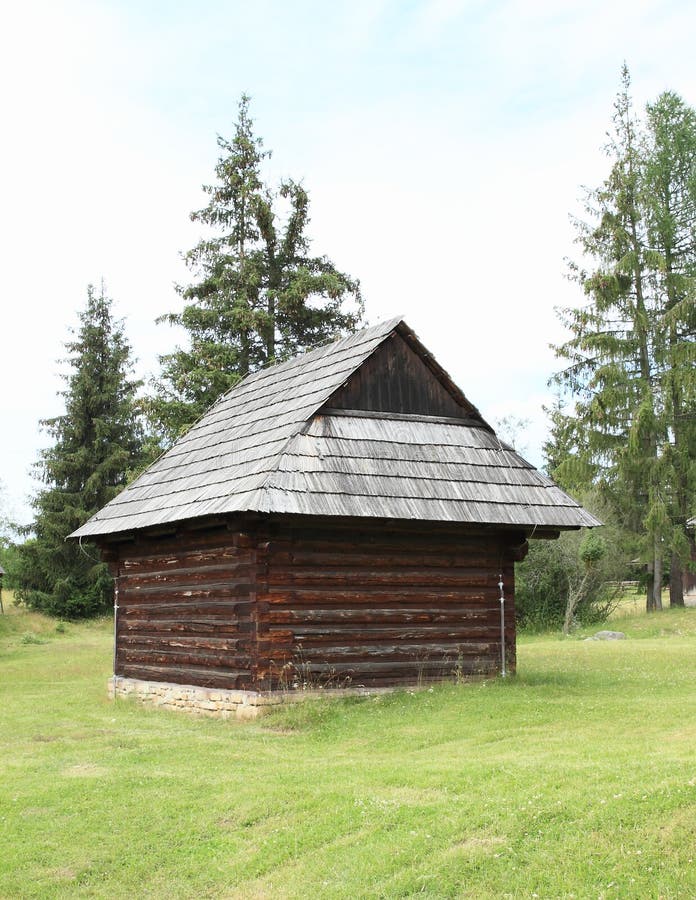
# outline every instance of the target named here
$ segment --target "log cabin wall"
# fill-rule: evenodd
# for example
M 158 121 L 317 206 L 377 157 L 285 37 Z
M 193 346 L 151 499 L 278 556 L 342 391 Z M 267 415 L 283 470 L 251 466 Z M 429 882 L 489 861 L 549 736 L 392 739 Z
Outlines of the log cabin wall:
M 421 524 L 408 527 L 362 524 L 346 526 L 316 520 L 308 522 L 274 522 L 259 533 L 257 598 L 258 608 L 258 664 L 255 683 L 262 689 L 315 687 L 321 684 L 338 687 L 412 685 L 429 680 L 499 673 L 501 667 L 499 577 L 502 566 L 506 600 L 506 659 L 510 672 L 515 669 L 514 560 L 524 554 L 524 536 L 520 534 Z
M 506 600 L 506 659 L 510 672 L 515 668 L 514 567 L 523 534 L 419 523 L 393 525 L 303 517 L 279 517 L 234 523 L 207 530 L 183 530 L 168 536 L 140 536 L 136 541 L 112 545 L 108 552 L 117 587 L 115 675 L 130 678 L 214 688 L 257 690 L 414 685 L 423 681 L 499 673 L 500 669 L 500 611 L 498 580 L 502 568 Z
M 109 553 L 117 587 L 115 674 L 129 678 L 231 689 L 251 687 L 255 619 L 253 615 L 256 556 L 255 541 L 246 534 L 223 527 L 204 531 L 184 530 L 170 536 L 140 537 L 135 541 L 110 546 Z

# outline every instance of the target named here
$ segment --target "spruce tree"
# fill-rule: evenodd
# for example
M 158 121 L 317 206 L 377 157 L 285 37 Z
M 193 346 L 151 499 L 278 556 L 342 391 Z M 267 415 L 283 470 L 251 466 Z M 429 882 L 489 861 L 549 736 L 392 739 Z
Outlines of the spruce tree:
M 662 99 L 655 105 L 663 110 L 646 129 L 632 112 L 629 72 L 624 65 L 621 88 L 615 105 L 614 126 L 607 152 L 611 161 L 610 173 L 601 187 L 588 193 L 589 222 L 578 222 L 578 241 L 591 269 L 573 265 L 572 273 L 588 297 L 585 305 L 561 313 L 571 338 L 555 350 L 569 364 L 554 380 L 575 399 L 572 416 L 555 410 L 555 429 L 574 450 L 574 460 L 561 465 L 592 474 L 624 524 L 641 537 L 644 557 L 649 570 L 647 608 L 660 609 L 664 559 L 684 552 L 678 528 L 693 492 L 690 471 L 693 464 L 693 446 L 690 441 L 694 391 L 693 342 L 693 279 L 688 266 L 688 232 L 694 229 L 693 210 L 681 205 L 683 226 L 678 245 L 685 251 L 678 270 L 670 271 L 670 249 L 674 249 L 675 219 L 665 212 L 664 196 L 675 190 L 688 191 L 679 169 L 694 171 L 694 157 L 680 164 L 665 149 L 666 143 L 684 143 L 676 134 L 674 118 L 668 123 Z M 658 137 L 657 120 L 666 132 Z
M 94 546 L 65 540 L 67 536 L 116 495 L 125 485 L 128 473 L 141 463 L 142 435 L 135 404 L 135 395 L 140 383 L 131 378 L 130 347 L 125 337 L 123 324 L 112 317 L 112 301 L 101 290 L 98 295 L 90 285 L 85 310 L 79 314 L 80 325 L 73 339 L 65 343 L 70 371 L 63 376 L 67 388 L 60 393 L 66 403 L 63 415 L 40 422 L 54 441 L 42 454 L 36 468 L 45 486 L 34 499 L 35 518 L 27 541 L 19 546 L 13 576 L 17 598 L 28 606 L 55 615 L 70 617 L 88 616 L 109 609 L 112 599 L 112 581 Z
M 269 152 L 263 150 L 262 140 L 254 135 L 248 96 L 241 97 L 234 137 L 230 141 L 218 136 L 218 145 L 222 152 L 215 169 L 216 182 L 203 188 L 210 199 L 206 207 L 191 214 L 191 218 L 213 231 L 184 256 L 195 280 L 178 290 L 184 302 L 183 310 L 160 317 L 162 321 L 181 326 L 188 332 L 189 346 L 161 357 L 162 373 L 148 407 L 151 422 L 165 444 L 179 436 L 224 392 L 252 371 L 293 355 L 340 332 L 355 331 L 363 312 L 358 282 L 338 270 L 326 256 L 312 256 L 306 231 L 309 220 L 309 200 L 305 188 L 291 180 L 283 181 L 275 192 L 263 183 L 261 167 Z

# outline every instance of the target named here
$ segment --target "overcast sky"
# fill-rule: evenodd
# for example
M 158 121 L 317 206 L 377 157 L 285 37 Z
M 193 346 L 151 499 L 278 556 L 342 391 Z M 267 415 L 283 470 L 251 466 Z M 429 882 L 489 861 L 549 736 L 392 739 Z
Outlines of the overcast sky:
M 562 338 L 553 307 L 580 302 L 577 288 L 564 279 L 564 258 L 574 252 L 569 213 L 581 213 L 582 185 L 597 185 L 608 169 L 602 149 L 624 58 L 630 66 L 637 106 L 670 88 L 696 104 L 694 2 L 513 0 L 386 0 L 335 2 L 292 0 L 28 2 L 0 6 L 0 75 L 3 84 L 0 203 L 3 296 L 0 307 L 0 476 L 16 517 L 30 519 L 31 465 L 46 442 L 37 420 L 62 412 L 58 361 L 89 284 L 104 278 L 146 378 L 157 371 L 157 354 L 170 350 L 179 337 L 154 317 L 180 307 L 172 285 L 187 278 L 179 256 L 198 238 L 188 213 L 204 204 L 200 186 L 210 181 L 217 154 L 216 133 L 232 136 L 239 95 L 250 93 L 256 130 L 273 154 L 267 174 L 302 179 L 311 197 L 313 249 L 361 280 L 370 323 L 401 313 L 489 421 L 509 414 L 532 421 L 520 443 L 538 464 L 545 426 L 541 406 L 550 399 L 546 383 L 556 364 L 548 343 Z

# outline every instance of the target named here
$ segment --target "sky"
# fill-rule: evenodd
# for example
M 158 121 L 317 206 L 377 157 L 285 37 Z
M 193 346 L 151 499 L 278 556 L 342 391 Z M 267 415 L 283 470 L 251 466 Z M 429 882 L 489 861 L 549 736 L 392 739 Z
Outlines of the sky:
M 597 186 L 609 171 L 604 147 L 623 60 L 630 68 L 637 108 L 668 88 L 696 104 L 693 37 L 696 32 L 696 5 L 686 0 L 568 0 L 336 0 L 330 3 L 305 0 L 206 0 L 7 2 L 0 4 L 0 74 L 3 96 L 0 154 L 0 244 L 3 262 L 0 307 L 0 472 L 5 506 L 21 523 L 31 520 L 32 465 L 49 441 L 38 420 L 60 414 L 64 347 L 86 301 L 86 286 L 104 279 L 137 357 L 137 373 L 147 381 L 158 372 L 158 357 L 186 338 L 168 326 L 154 324 L 156 316 L 181 308 L 173 285 L 188 280 L 181 256 L 202 234 L 188 215 L 205 204 L 201 185 L 211 182 L 217 154 L 216 135 L 232 136 L 240 94 L 249 93 L 256 132 L 273 153 L 265 172 L 271 183 L 288 176 L 303 182 L 310 195 L 312 248 L 361 281 L 369 323 L 401 314 L 490 422 L 509 416 L 529 421 L 516 446 L 538 465 L 547 424 L 541 407 L 552 399 L 547 380 L 560 365 L 549 345 L 564 339 L 554 308 L 582 303 L 578 287 L 566 279 L 565 259 L 578 255 L 570 216 L 583 216 L 583 186 Z

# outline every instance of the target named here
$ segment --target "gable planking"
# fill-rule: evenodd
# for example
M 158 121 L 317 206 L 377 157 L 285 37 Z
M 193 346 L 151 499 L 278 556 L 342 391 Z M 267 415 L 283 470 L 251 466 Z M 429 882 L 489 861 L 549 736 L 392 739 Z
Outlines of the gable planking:
M 466 418 L 476 410 L 470 405 L 462 405 L 438 379 L 433 372 L 397 332 L 393 332 L 363 363 L 340 389 L 334 393 L 325 405 L 326 409 L 343 409 L 462 418 Z

